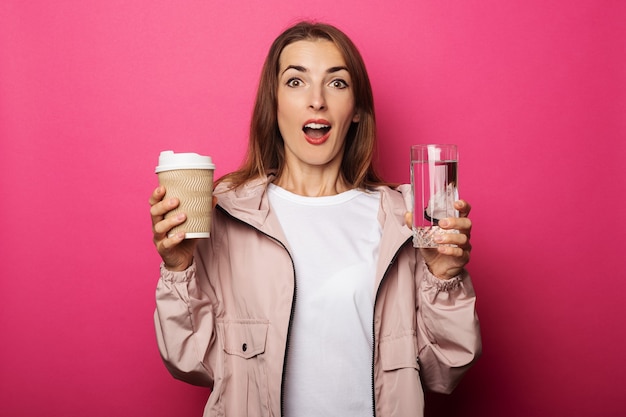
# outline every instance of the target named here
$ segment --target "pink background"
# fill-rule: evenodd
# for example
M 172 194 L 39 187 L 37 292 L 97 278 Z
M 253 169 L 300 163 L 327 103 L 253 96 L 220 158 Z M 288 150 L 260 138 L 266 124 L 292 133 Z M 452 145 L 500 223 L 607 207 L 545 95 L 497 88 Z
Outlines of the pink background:
M 195 151 L 213 155 L 219 176 L 235 168 L 243 155 L 252 103 L 262 61 L 271 41 L 283 28 L 301 18 L 315 18 L 339 25 L 355 40 L 368 64 L 378 109 L 382 170 L 389 180 L 408 182 L 408 145 L 421 142 L 454 142 L 460 146 L 461 193 L 474 207 L 473 259 L 469 267 L 480 297 L 478 306 L 484 336 L 484 356 L 452 396 L 428 395 L 427 416 L 624 416 L 626 285 L 624 211 L 626 118 L 626 2 L 616 0 L 436 1 L 166 1 L 4 1 L 0 3 L 0 336 L 0 414 L 4 416 L 200 416 L 208 391 L 173 380 L 159 361 L 152 322 L 159 259 L 152 246 L 147 200 L 157 181 L 153 171 L 160 150 Z

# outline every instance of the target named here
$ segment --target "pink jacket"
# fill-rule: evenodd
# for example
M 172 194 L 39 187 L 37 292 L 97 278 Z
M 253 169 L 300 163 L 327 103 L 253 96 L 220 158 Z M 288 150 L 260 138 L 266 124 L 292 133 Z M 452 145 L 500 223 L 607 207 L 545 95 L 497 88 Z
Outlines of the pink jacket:
M 221 184 L 214 190 L 219 202 L 214 211 L 211 238 L 200 241 L 192 266 L 183 272 L 171 272 L 162 267 L 156 294 L 155 323 L 159 349 L 166 366 L 173 376 L 186 382 L 213 388 L 203 416 L 277 417 L 282 415 L 282 397 L 291 318 L 297 303 L 297 280 L 288 245 L 274 213 L 270 210 L 266 193 L 267 180 L 257 180 L 237 190 L 228 190 Z M 383 229 L 376 279 L 372 368 L 374 416 L 387 417 L 422 416 L 424 403 L 422 386 L 440 392 L 450 393 L 480 353 L 481 345 L 478 320 L 475 311 L 475 295 L 469 276 L 465 274 L 448 281 L 442 281 L 431 275 L 411 241 L 411 231 L 404 223 L 405 205 L 401 193 L 381 186 L 381 209 L 378 217 Z

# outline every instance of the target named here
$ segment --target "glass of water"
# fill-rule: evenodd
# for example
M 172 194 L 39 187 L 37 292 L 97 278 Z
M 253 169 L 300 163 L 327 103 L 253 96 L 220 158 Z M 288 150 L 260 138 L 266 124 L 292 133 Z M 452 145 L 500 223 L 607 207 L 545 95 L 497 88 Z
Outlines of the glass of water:
M 411 183 L 414 207 L 413 212 L 413 246 L 419 248 L 434 248 L 440 245 L 433 240 L 438 234 L 447 233 L 458 233 L 458 230 L 445 230 L 440 228 L 438 223 L 441 219 L 449 217 L 458 217 L 458 212 L 454 207 L 454 202 L 459 199 L 458 188 L 458 151 L 456 145 L 448 144 L 425 144 L 411 146 Z

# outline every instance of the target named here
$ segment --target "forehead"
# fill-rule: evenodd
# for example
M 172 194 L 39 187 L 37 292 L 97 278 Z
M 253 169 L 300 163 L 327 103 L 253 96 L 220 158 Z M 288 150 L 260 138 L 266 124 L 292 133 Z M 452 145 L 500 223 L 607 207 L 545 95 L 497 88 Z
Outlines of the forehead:
M 307 68 L 318 65 L 326 68 L 340 66 L 345 66 L 345 60 L 340 51 L 334 43 L 330 41 L 322 39 L 316 40 L 303 40 L 294 42 L 286 46 L 280 54 L 279 63 L 280 68 L 284 68 L 290 65 L 297 65 L 307 67 Z

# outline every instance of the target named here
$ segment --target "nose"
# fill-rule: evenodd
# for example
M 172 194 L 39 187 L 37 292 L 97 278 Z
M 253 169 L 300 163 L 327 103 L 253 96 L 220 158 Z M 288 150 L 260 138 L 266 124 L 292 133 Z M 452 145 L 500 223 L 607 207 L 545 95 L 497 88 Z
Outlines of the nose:
M 326 109 L 326 105 L 324 91 L 323 86 L 315 87 L 311 88 L 310 92 L 309 103 L 309 108 L 315 111 L 321 111 Z

